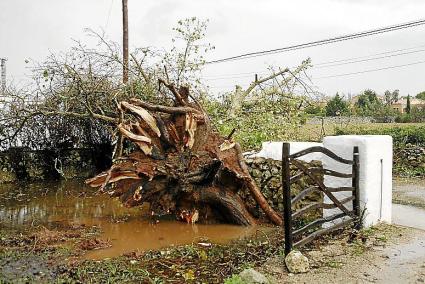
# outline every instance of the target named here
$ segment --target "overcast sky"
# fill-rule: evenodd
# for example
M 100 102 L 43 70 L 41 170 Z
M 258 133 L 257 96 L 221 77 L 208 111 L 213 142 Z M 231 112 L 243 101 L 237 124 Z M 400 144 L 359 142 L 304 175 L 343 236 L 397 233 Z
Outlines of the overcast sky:
M 282 47 L 419 19 L 425 17 L 425 0 L 301 0 L 295 1 L 265 0 L 129 0 L 130 47 L 156 46 L 163 47 L 171 45 L 172 28 L 179 19 L 193 16 L 210 20 L 206 38 L 217 48 L 207 58 L 216 59 L 248 52 Z M 311 57 L 313 64 L 341 59 L 364 56 L 395 50 L 411 48 L 414 53 L 383 59 L 326 68 L 312 68 L 310 72 L 314 83 L 321 92 L 331 95 L 337 92 L 356 93 L 369 87 L 381 93 L 387 89 L 399 89 L 402 95 L 414 94 L 425 90 L 425 63 L 404 67 L 355 75 L 327 78 L 323 77 L 425 61 L 425 25 L 413 28 L 345 42 L 245 60 L 207 66 L 204 72 L 207 82 L 214 92 L 229 90 L 236 84 L 246 85 L 254 76 L 242 77 L 236 74 L 251 72 L 264 72 L 269 65 L 289 67 L 299 64 L 304 58 Z M 72 39 L 86 40 L 84 29 L 104 30 L 112 40 L 121 41 L 121 0 L 0 0 L 0 57 L 7 57 L 8 78 L 16 83 L 22 83 L 27 73 L 25 59 L 42 60 L 52 51 L 66 51 L 73 43 Z M 231 76 L 239 78 L 224 78 Z

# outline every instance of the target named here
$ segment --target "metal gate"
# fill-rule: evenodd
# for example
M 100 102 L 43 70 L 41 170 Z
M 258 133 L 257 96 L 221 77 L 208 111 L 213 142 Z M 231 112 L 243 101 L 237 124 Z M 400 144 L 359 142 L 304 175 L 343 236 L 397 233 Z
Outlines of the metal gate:
M 354 223 L 357 228 L 361 226 L 360 216 L 359 191 L 359 153 L 357 145 L 353 149 L 353 157 L 351 161 L 343 158 L 326 148 L 319 146 L 312 147 L 290 155 L 290 143 L 283 143 L 282 154 L 282 177 L 284 200 L 284 214 L 285 246 L 285 254 L 289 253 L 293 247 L 300 247 L 312 241 L 318 237 L 338 229 Z M 352 166 L 352 172 L 348 174 L 326 169 L 308 166 L 296 159 L 308 154 L 318 152 L 323 153 L 330 158 L 343 164 L 347 164 Z M 322 209 L 331 209 L 338 208 L 341 212 L 330 216 L 319 218 L 299 228 L 293 230 L 294 220 L 299 219 L 307 212 L 311 210 Z M 292 205 L 293 205 L 315 190 L 319 190 L 331 200 L 331 204 L 320 202 L 315 202 L 293 212 Z M 323 182 L 314 175 L 318 173 L 341 178 L 348 178 L 352 179 L 351 187 L 344 187 L 334 188 L 325 186 Z M 315 185 L 301 190 L 296 196 L 292 197 L 291 192 L 291 184 L 299 180 L 301 176 L 307 176 L 313 181 Z M 340 200 L 335 197 L 334 192 L 352 192 L 351 196 Z M 300 172 L 291 177 L 290 167 L 291 165 L 295 166 Z M 345 217 L 337 223 L 323 228 L 323 224 L 339 219 Z M 345 205 L 352 201 L 353 210 L 349 210 Z

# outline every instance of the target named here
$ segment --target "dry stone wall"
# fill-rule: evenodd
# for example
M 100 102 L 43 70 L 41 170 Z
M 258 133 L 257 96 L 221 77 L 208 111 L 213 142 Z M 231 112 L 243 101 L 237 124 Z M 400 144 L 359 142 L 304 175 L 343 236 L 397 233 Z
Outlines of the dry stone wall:
M 246 158 L 245 160 L 250 169 L 250 173 L 273 209 L 279 212 L 283 212 L 283 190 L 281 180 L 281 161 L 270 159 L 260 158 Z M 308 187 L 314 185 L 313 181 L 308 176 L 304 176 L 299 180 L 291 185 L 291 191 L 292 197 L 295 197 L 299 192 Z M 247 204 L 250 211 L 253 215 L 259 218 L 264 217 L 260 209 L 250 195 L 246 190 L 242 190 L 240 194 Z M 308 195 L 294 206 L 292 210 L 296 210 L 314 202 L 323 201 L 323 196 L 321 192 L 315 191 Z M 321 162 L 317 161 L 313 161 L 309 163 L 303 163 L 309 167 L 322 167 Z M 311 212 L 307 217 L 314 217 L 322 215 L 322 211 L 320 209 Z M 295 167 L 291 166 L 291 176 L 295 175 L 298 171 Z M 318 178 L 323 181 L 323 177 L 321 174 L 317 174 Z
M 394 160 L 394 169 L 397 174 L 401 176 L 425 176 L 425 146 L 414 145 L 410 144 L 406 144 L 405 146 L 401 147 L 395 147 Z
M 14 182 L 20 180 L 24 180 L 31 181 L 64 178 L 68 179 L 73 178 L 87 178 L 99 171 L 99 167 L 96 155 L 93 150 L 87 149 L 66 149 L 59 151 L 53 151 L 45 150 L 35 151 L 23 148 L 12 148 L 7 151 L 0 152 L 0 166 L 1 170 L 0 179 L 0 183 Z

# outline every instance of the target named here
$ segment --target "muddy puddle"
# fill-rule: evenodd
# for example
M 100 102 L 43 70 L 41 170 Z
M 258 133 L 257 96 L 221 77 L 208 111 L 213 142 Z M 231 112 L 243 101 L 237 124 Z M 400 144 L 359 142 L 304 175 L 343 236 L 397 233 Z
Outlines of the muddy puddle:
M 113 246 L 109 248 L 91 251 L 84 256 L 90 259 L 99 259 L 117 256 L 130 251 L 142 251 L 152 249 L 157 249 L 169 246 L 193 243 L 207 240 L 214 243 L 225 243 L 233 240 L 250 236 L 266 228 L 252 227 L 245 227 L 229 225 L 202 225 L 198 224 L 192 225 L 182 223 L 165 217 L 158 220 L 150 218 L 147 208 L 124 208 L 118 200 L 102 195 L 96 195 L 94 190 L 84 185 L 82 181 L 64 181 L 53 183 L 43 183 L 27 185 L 0 185 L 0 229 L 15 228 L 25 228 L 31 226 L 47 226 L 59 223 L 92 226 L 96 226 L 102 231 L 101 238 L 110 241 Z

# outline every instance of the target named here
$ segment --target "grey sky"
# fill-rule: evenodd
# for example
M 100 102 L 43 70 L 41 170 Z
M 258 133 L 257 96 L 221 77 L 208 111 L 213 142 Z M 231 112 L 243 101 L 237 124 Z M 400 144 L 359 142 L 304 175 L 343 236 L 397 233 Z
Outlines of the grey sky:
M 207 38 L 216 48 L 207 58 L 215 59 L 252 51 L 275 48 L 409 21 L 423 18 L 425 14 L 425 1 L 419 0 L 303 0 L 293 1 L 271 0 L 129 0 L 129 17 L 130 45 L 134 47 L 149 46 L 169 46 L 173 27 L 179 19 L 194 16 L 210 20 Z M 103 28 L 111 39 L 121 41 L 121 0 L 0 0 L 0 57 L 8 57 L 8 76 L 17 83 L 21 82 L 26 71 L 24 59 L 42 60 L 51 51 L 64 51 L 73 44 L 72 38 L 85 40 L 84 29 L 89 28 L 97 30 Z M 213 92 L 229 90 L 236 83 L 246 85 L 252 77 L 210 80 L 216 77 L 225 77 L 230 74 L 250 72 L 264 72 L 269 65 L 285 67 L 296 65 L 309 56 L 314 63 L 368 55 L 392 50 L 423 46 L 415 50 L 425 49 L 425 26 L 340 43 L 251 59 L 207 66 L 204 73 Z M 402 56 L 329 68 L 311 68 L 314 83 L 320 91 L 329 94 L 337 92 L 355 93 L 370 87 L 381 93 L 387 89 L 400 89 L 401 95 L 415 94 L 425 89 L 425 63 L 402 68 L 342 77 L 319 79 L 314 78 L 416 62 L 425 60 L 425 51 Z

